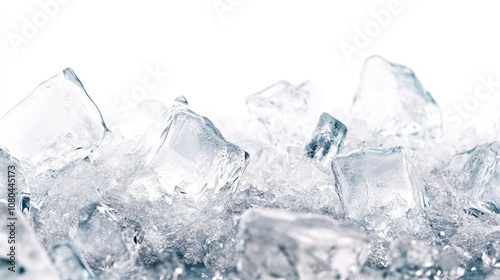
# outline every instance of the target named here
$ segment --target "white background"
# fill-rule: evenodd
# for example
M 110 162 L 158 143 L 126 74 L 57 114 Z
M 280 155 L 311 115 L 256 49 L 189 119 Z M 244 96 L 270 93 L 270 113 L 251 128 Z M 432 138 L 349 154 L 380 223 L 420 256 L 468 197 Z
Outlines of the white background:
M 447 129 L 463 129 L 471 125 L 485 132 L 493 120 L 493 112 L 500 103 L 500 85 L 480 100 L 473 96 L 476 88 L 481 87 L 481 77 L 500 82 L 500 18 L 496 1 L 389 1 L 355 1 L 229 0 L 129 1 L 49 0 L 31 1 L 1 0 L 0 5 L 0 116 L 4 114 L 43 81 L 67 67 L 73 68 L 106 118 L 113 118 L 131 109 L 143 98 L 156 98 L 167 102 L 182 94 L 186 96 L 194 110 L 211 118 L 223 114 L 238 114 L 243 107 L 245 97 L 283 79 L 298 84 L 304 80 L 311 80 L 326 97 L 329 106 L 348 110 L 356 90 L 363 61 L 368 56 L 378 54 L 391 61 L 406 65 L 413 69 L 423 84 L 435 98 L 445 115 L 444 122 Z M 154 87 L 141 96 L 135 92 L 151 70 L 156 68 L 169 73 L 168 77 L 161 77 Z M 382 26 L 374 20 L 375 15 L 392 5 L 398 8 Z M 368 43 L 356 45 L 357 28 L 364 30 L 372 28 Z M 457 106 L 467 105 L 467 116 L 460 116 L 460 124 L 451 121 L 450 116 L 456 115 Z M 357 52 L 347 59 L 340 44 L 358 46 Z

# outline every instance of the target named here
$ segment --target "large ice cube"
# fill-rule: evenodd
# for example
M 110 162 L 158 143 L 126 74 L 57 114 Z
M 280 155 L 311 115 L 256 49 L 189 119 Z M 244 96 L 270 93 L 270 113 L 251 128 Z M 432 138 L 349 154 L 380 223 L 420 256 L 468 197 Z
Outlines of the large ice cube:
M 358 221 L 371 228 L 369 220 L 373 220 L 373 224 L 379 226 L 392 221 L 392 219 L 405 218 L 410 210 L 418 210 L 423 207 L 425 202 L 423 182 L 417 166 L 412 163 L 412 151 L 401 146 L 388 149 L 380 149 L 366 148 L 336 157 L 332 163 L 337 191 L 348 217 Z
M 383 135 L 396 135 L 410 147 L 415 148 L 422 147 L 426 141 L 433 139 L 440 133 L 442 123 L 440 110 L 431 95 L 424 89 L 412 70 L 405 66 L 389 62 L 379 56 L 371 56 L 365 61 L 358 90 L 355 96 L 351 111 L 357 118 L 365 120 L 371 129 Z
M 483 212 L 487 212 L 500 214 L 500 166 L 499 162 L 500 158 L 500 142 L 491 142 L 491 143 L 479 146 L 469 152 L 467 161 L 462 171 L 462 184 L 457 187 L 465 204 L 464 207 Z
M 356 274 L 365 262 L 369 251 L 369 243 L 365 235 L 358 230 L 348 225 L 328 218 L 324 216 L 308 214 L 295 214 L 281 210 L 252 210 L 245 211 L 240 224 L 237 270 L 243 279 L 345 279 Z
M 338 154 L 341 145 L 347 133 L 347 129 L 344 124 L 334 118 L 327 113 L 323 113 L 321 116 L 315 129 L 312 138 L 306 147 L 306 155 L 311 158 L 314 158 L 328 165 L 334 157 Z
M 104 122 L 100 112 L 94 103 L 87 94 L 81 82 L 72 69 L 68 68 L 41 84 L 27 97 L 5 115 L 0 121 L 0 131 L 5 132 L 0 135 L 0 145 L 8 148 L 12 156 L 24 162 L 29 162 L 36 167 L 37 172 L 42 172 L 49 169 L 61 167 L 72 161 L 89 156 L 105 139 L 109 139 L 111 135 Z
M 172 193 L 176 188 L 194 198 L 201 198 L 207 195 L 218 193 L 222 189 L 235 190 L 239 180 L 249 161 L 249 155 L 239 147 L 225 140 L 219 130 L 208 119 L 197 114 L 188 109 L 186 100 L 182 98 L 176 100 L 172 106 L 166 111 L 161 120 L 154 125 L 141 145 L 139 153 L 146 157 L 146 164 L 155 170 L 166 189 Z
M 17 209 L 10 211 L 11 207 L 4 200 L 0 200 L 0 219 L 5 223 L 0 228 L 0 262 L 0 279 L 17 279 L 24 280 L 35 279 L 46 280 L 59 279 L 58 273 L 51 261 L 45 250 L 39 242 L 35 234 L 28 223 Z M 11 266 L 13 271 L 9 270 Z

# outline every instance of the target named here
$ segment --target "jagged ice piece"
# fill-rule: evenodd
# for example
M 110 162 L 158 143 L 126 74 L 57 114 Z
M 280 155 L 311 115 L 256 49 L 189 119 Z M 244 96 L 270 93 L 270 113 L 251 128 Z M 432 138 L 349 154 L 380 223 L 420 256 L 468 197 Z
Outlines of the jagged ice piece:
M 306 154 L 309 158 L 313 158 L 326 163 L 330 163 L 333 158 L 337 155 L 344 139 L 347 133 L 347 129 L 345 125 L 333 117 L 326 113 L 322 113 L 313 134 L 312 138 L 306 147 Z

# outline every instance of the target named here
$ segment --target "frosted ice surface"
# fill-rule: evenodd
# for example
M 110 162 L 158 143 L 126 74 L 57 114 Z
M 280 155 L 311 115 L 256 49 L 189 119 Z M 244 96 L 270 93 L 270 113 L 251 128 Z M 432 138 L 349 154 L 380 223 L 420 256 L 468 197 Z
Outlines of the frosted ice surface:
M 344 124 L 334 118 L 327 113 L 323 113 L 320 118 L 316 127 L 314 130 L 312 140 L 306 145 L 306 154 L 307 156 L 329 164 L 333 158 L 337 155 L 344 139 L 347 133 L 347 129 Z
M 0 200 L 0 219 L 4 221 L 4 225 L 0 227 L 0 237 L 2 241 L 0 244 L 0 279 L 12 279 L 29 280 L 33 279 L 48 280 L 59 279 L 58 273 L 51 261 L 46 251 L 39 242 L 31 227 L 18 210 L 14 210 L 15 215 L 10 215 L 10 211 L 6 201 Z M 15 246 L 15 255 L 14 272 L 9 271 L 7 267 L 11 267 L 10 260 L 11 246 Z M 15 229 L 8 226 L 11 222 L 15 222 Z M 7 240 L 14 240 L 15 243 L 9 244 Z M 18 220 L 8 220 L 9 217 L 14 217 Z M 11 229 L 15 232 L 12 236 Z M 15 235 L 14 239 L 8 238 Z
M 38 172 L 42 172 L 48 169 L 59 168 L 75 160 L 87 157 L 105 140 L 111 137 L 98 109 L 86 92 L 80 81 L 72 70 L 68 68 L 41 84 L 27 97 L 7 113 L 0 121 L 0 130 L 9 133 L 2 133 L 0 137 L 0 145 L 8 148 L 12 156 L 23 162 L 28 162 L 35 166 Z
M 461 193 L 465 208 L 471 208 L 483 212 L 495 213 L 500 214 L 500 167 L 499 163 L 500 157 L 500 143 L 493 142 L 488 144 L 479 146 L 469 152 L 468 159 L 462 171 L 463 183 L 457 187 Z
M 367 237 L 360 231 L 346 224 L 323 216 L 308 214 L 295 214 L 280 210 L 265 210 L 259 209 L 245 212 L 240 223 L 239 242 L 239 254 L 237 268 L 241 279 L 345 279 L 356 274 L 365 262 L 369 251 L 369 243 Z
M 51 259 L 58 270 L 61 280 L 92 280 L 97 278 L 93 273 L 87 266 L 85 262 L 76 252 L 71 245 L 67 244 L 61 244 L 53 247 L 50 252 Z
M 216 194 L 223 189 L 235 191 L 239 180 L 249 161 L 249 155 L 239 147 L 225 140 L 219 130 L 208 119 L 197 114 L 188 109 L 186 100 L 182 98 L 176 100 L 172 106 L 167 110 L 159 121 L 150 130 L 140 148 L 139 153 L 145 156 L 147 165 L 151 166 L 158 175 L 164 186 L 172 194 L 177 187 L 182 192 L 196 199 Z
M 337 191 L 348 217 L 366 225 L 370 228 L 376 225 L 384 224 L 393 219 L 406 217 L 409 211 L 414 209 L 418 210 L 422 208 L 425 202 L 423 184 L 416 168 L 412 166 L 410 158 L 411 151 L 403 147 L 396 147 L 388 149 L 378 149 L 366 148 L 336 157 L 332 163 Z M 367 221 L 369 217 L 375 218 L 371 223 Z
M 360 83 L 351 110 L 354 116 L 367 122 L 368 126 L 376 132 L 382 135 L 394 135 L 401 139 L 407 147 L 418 148 L 424 146 L 426 142 L 435 138 L 440 133 L 442 122 L 439 108 L 430 94 L 424 89 L 412 70 L 405 66 L 389 62 L 378 56 L 373 56 L 366 59 L 362 70 Z

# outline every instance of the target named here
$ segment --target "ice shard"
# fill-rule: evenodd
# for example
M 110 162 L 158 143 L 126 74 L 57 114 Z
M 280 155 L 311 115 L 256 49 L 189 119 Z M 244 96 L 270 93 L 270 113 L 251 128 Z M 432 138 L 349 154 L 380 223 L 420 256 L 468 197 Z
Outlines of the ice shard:
M 421 241 L 402 239 L 394 242 L 391 246 L 389 258 L 390 267 L 388 269 L 388 274 L 396 279 L 432 279 L 435 275 L 437 271 L 435 266 L 438 253 L 437 250 L 425 242 Z
M 186 98 L 178 98 L 162 117 L 151 129 L 147 135 L 138 152 L 146 158 L 146 165 L 150 166 L 158 175 L 163 186 L 172 193 L 177 189 L 193 198 L 197 199 L 216 194 L 223 189 L 236 190 L 238 182 L 249 161 L 249 154 L 239 147 L 225 140 L 221 133 L 210 120 L 195 113 L 188 108 Z
M 93 280 L 97 279 L 92 270 L 88 267 L 86 263 L 74 250 L 71 245 L 67 244 L 61 244 L 53 247 L 50 254 L 52 261 L 58 270 L 61 280 Z
M 337 191 L 348 217 L 357 221 L 370 228 L 377 227 L 393 223 L 393 219 L 403 218 L 406 220 L 409 211 L 421 211 L 426 202 L 422 178 L 417 167 L 412 163 L 411 150 L 401 147 L 396 147 L 388 149 L 380 149 L 366 148 L 336 157 L 332 163 Z
M 423 87 L 411 69 L 405 66 L 389 62 L 379 56 L 373 56 L 366 59 L 362 70 L 360 83 L 352 105 L 351 111 L 355 117 L 365 120 L 370 128 L 381 135 L 394 135 L 403 141 L 406 146 L 413 148 L 418 148 L 425 146 L 426 142 L 431 140 L 438 136 L 441 130 L 442 123 L 440 110 L 433 98 Z
M 38 240 L 35 234 L 28 223 L 19 211 L 5 201 L 0 199 L 0 217 L 6 224 L 0 228 L 0 237 L 2 241 L 0 244 L 0 279 L 13 279 L 28 280 L 35 279 L 46 280 L 59 279 L 58 273 L 45 250 Z
M 495 213 L 500 214 L 500 142 L 493 142 L 479 146 L 469 152 L 468 158 L 462 170 L 462 184 L 457 187 L 461 195 L 464 208 L 473 210 L 473 212 L 478 211 L 485 213 Z
M 344 223 L 330 219 L 324 216 L 308 214 L 295 214 L 281 210 L 266 210 L 258 209 L 245 211 L 240 223 L 239 242 L 239 255 L 237 265 L 239 276 L 243 279 L 346 279 L 357 274 L 367 258 L 369 250 L 369 243 L 367 237 L 360 231 Z
M 347 129 L 345 125 L 325 112 L 320 117 L 320 118 L 316 127 L 313 132 L 313 136 L 309 143 L 306 146 L 306 154 L 309 158 L 313 158 L 326 164 L 329 164 L 333 158 L 337 155 L 344 139 L 347 133 Z
M 72 69 L 68 68 L 39 85 L 34 91 L 6 114 L 0 121 L 0 130 L 5 132 L 0 137 L 0 145 L 8 148 L 12 156 L 23 162 L 27 162 L 36 167 L 36 172 L 42 172 L 51 169 L 57 169 L 75 160 L 86 158 L 111 135 L 104 122 L 100 112 L 94 103 L 87 94 L 82 84 Z

